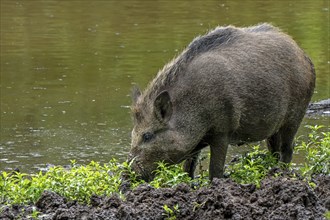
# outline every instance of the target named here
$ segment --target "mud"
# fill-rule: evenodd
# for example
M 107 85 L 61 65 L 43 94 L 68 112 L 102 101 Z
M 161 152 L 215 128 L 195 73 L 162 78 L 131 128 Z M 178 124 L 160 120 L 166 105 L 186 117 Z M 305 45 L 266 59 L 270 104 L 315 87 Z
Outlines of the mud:
M 93 196 L 90 201 L 90 205 L 84 204 L 80 204 L 74 201 L 68 201 L 56 193 L 45 191 L 37 202 L 28 206 L 21 206 L 3 207 L 0 219 L 28 219 L 34 208 L 40 212 L 38 219 L 62 219 L 166 219 L 174 216 L 178 219 L 278 219 L 325 219 L 324 214 L 330 207 L 330 176 L 316 176 L 313 181 L 316 185 L 316 188 L 312 188 L 304 181 L 285 175 L 274 177 L 274 174 L 269 176 L 264 180 L 259 188 L 251 184 L 243 185 L 237 184 L 229 179 L 215 179 L 209 186 L 194 190 L 189 186 L 185 184 L 181 184 L 173 188 L 157 189 L 145 184 L 140 186 L 134 190 L 126 192 L 124 200 L 115 194 L 109 197 L 103 196 Z M 172 214 L 166 213 L 164 209 L 165 204 L 174 211 Z

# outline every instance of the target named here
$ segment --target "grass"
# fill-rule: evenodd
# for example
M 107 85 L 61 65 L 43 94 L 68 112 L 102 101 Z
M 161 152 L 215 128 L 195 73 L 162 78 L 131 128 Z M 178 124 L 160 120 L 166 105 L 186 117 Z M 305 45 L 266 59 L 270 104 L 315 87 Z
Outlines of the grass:
M 71 161 L 71 169 L 66 169 L 60 166 L 51 167 L 46 173 L 41 172 L 31 175 L 15 172 L 2 172 L 0 175 L 0 204 L 28 204 L 35 203 L 40 197 L 44 190 L 54 191 L 70 200 L 74 200 L 84 203 L 88 203 L 92 195 L 110 195 L 113 193 L 117 193 L 123 197 L 120 188 L 122 181 L 122 176 L 126 175 L 130 181 L 131 188 L 134 188 L 145 182 L 138 179 L 136 174 L 132 171 L 130 166 L 127 162 L 121 163 L 113 159 L 108 163 L 102 165 L 93 161 L 84 166 L 76 165 L 75 161 Z M 307 141 L 300 141 L 295 149 L 306 155 L 306 162 L 299 168 L 302 175 L 309 178 L 314 174 L 329 174 L 330 144 L 330 132 L 320 132 L 321 126 L 312 127 Z M 237 163 L 230 164 L 225 171 L 230 174 L 230 178 L 239 183 L 252 183 L 259 186 L 261 181 L 272 167 L 278 166 L 276 159 L 265 150 L 260 150 L 259 146 L 255 146 L 252 151 L 242 156 Z M 169 166 L 160 162 L 156 171 L 156 176 L 154 180 L 148 184 L 156 188 L 172 187 L 180 183 L 185 183 L 196 186 L 203 186 L 207 184 L 206 176 L 203 173 L 200 178 L 192 180 L 188 176 L 182 169 L 182 165 L 173 165 Z M 168 207 L 163 207 L 168 218 L 174 218 L 175 209 L 172 209 L 172 215 Z

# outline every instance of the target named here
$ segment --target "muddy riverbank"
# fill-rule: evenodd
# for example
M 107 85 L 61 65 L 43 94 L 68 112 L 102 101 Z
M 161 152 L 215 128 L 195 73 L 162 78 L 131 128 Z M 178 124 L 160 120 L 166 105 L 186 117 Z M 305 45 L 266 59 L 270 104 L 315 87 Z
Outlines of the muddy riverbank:
M 39 216 L 35 219 L 51 220 L 78 219 L 175 219 L 298 219 L 325 219 L 325 213 L 330 210 L 330 176 L 321 175 L 315 176 L 309 184 L 297 175 L 293 177 L 291 174 L 283 174 L 274 168 L 262 182 L 259 188 L 252 184 L 241 185 L 234 182 L 229 178 L 216 179 L 208 186 L 196 190 L 185 184 L 180 184 L 172 188 L 163 188 L 157 189 L 145 184 L 133 190 L 129 190 L 120 196 L 116 194 L 105 196 L 92 196 L 88 204 L 82 204 L 75 201 L 69 201 L 62 196 L 46 190 L 35 204 L 6 206 L 0 204 L 0 219 L 33 219 L 32 216 Z M 307 112 L 307 116 L 324 115 L 330 115 L 330 99 L 310 104 Z
M 317 187 L 313 188 L 303 180 L 274 172 L 263 180 L 259 189 L 253 184 L 242 185 L 235 183 L 229 179 L 215 179 L 209 186 L 194 190 L 189 186 L 185 184 L 180 184 L 173 188 L 169 188 L 155 189 L 148 185 L 144 184 L 133 190 L 125 193 L 125 199 L 120 198 L 116 193 L 110 197 L 104 196 L 93 196 L 90 201 L 90 205 L 84 204 L 80 204 L 74 201 L 68 201 L 63 197 L 53 192 L 45 191 L 37 202 L 28 206 L 20 206 L 4 207 L 0 216 L 1 219 L 27 219 L 35 209 L 39 212 L 38 219 L 48 220 L 53 219 L 61 220 L 68 219 L 268 219 L 325 219 L 324 214 L 330 207 L 330 176 L 316 176 L 313 181 Z M 165 205 L 170 209 L 165 210 Z

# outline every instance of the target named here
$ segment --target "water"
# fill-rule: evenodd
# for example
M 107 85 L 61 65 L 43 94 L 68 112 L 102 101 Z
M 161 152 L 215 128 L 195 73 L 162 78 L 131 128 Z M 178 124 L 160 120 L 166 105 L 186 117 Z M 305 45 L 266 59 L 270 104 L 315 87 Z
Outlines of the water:
M 329 40 L 329 2 L 320 0 L 272 1 L 255 0 L 235 1 L 193 1 L 189 0 L 173 1 L 141 1 L 137 0 L 123 1 L 23 1 L 1 0 L 1 113 L 0 170 L 10 170 L 17 167 L 23 171 L 28 172 L 45 167 L 47 163 L 63 165 L 74 159 L 83 164 L 92 160 L 106 162 L 113 157 L 124 160 L 129 149 L 130 140 L 131 120 L 129 112 L 131 87 L 134 83 L 144 88 L 162 66 L 177 54 L 196 36 L 202 34 L 218 25 L 231 25 L 244 26 L 264 22 L 270 22 L 279 27 L 292 36 L 313 60 L 317 73 L 317 86 L 313 101 L 329 98 L 330 79 Z M 303 124 L 321 124 L 329 126 L 329 118 L 318 117 L 306 119 Z M 232 155 L 244 150 L 244 148 L 233 148 L 228 152 Z M 301 129 L 299 134 L 306 134 L 307 130 Z

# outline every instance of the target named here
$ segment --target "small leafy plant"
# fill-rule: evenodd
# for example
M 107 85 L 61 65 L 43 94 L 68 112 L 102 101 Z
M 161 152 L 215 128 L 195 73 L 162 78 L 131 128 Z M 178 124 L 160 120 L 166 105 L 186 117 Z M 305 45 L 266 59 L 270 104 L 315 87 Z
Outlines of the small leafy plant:
M 243 184 L 252 183 L 259 187 L 260 185 L 260 181 L 266 176 L 270 169 L 278 165 L 278 162 L 276 157 L 266 150 L 261 150 L 259 146 L 254 146 L 252 151 L 247 153 L 242 157 L 240 158 L 238 162 L 232 163 L 227 167 L 227 171 L 232 179 L 236 182 Z
M 320 130 L 324 126 L 307 126 L 311 131 L 308 136 L 308 140 L 299 142 L 295 148 L 296 151 L 305 154 L 305 163 L 299 166 L 298 164 L 299 169 L 303 177 L 310 179 L 311 175 L 316 174 L 324 174 L 328 175 L 330 171 L 330 132 L 321 132 Z M 227 171 L 232 179 L 241 184 L 252 183 L 259 187 L 261 181 L 267 174 L 272 167 L 281 167 L 290 168 L 290 164 L 288 165 L 282 164 L 276 160 L 278 159 L 266 150 L 260 150 L 260 146 L 254 146 L 252 151 L 240 158 L 238 162 L 232 163 L 227 167 Z
M 31 218 L 34 219 L 38 219 L 38 217 L 40 213 L 39 210 L 38 212 L 36 208 L 34 208 L 31 214 Z
M 329 220 L 330 220 L 330 211 L 326 211 L 325 216 L 326 219 Z
M 155 177 L 150 183 L 150 185 L 156 188 L 162 188 L 171 187 L 175 186 L 180 183 L 185 183 L 189 184 L 193 181 L 191 179 L 186 172 L 184 172 L 181 165 L 179 164 L 173 165 L 169 165 L 163 162 L 159 162 L 157 163 L 158 167 L 155 172 L 156 176 Z
M 126 161 L 118 165 L 122 168 L 121 173 L 121 180 L 122 182 L 124 177 L 125 180 L 124 181 L 129 181 L 130 183 L 130 188 L 135 188 L 141 184 L 145 183 L 146 182 L 141 179 L 139 179 L 138 175 L 132 170 L 131 165 L 132 161 L 129 163 Z
M 56 166 L 51 168 L 45 173 L 40 172 L 32 175 L 16 172 L 11 173 L 3 172 L 0 177 L 0 203 L 9 204 L 24 204 L 32 202 L 36 202 L 44 190 L 48 190 L 53 191 L 71 200 L 76 200 L 80 202 L 89 202 L 89 199 L 93 194 L 98 195 L 108 195 L 114 192 L 119 192 L 120 183 L 121 183 L 120 177 L 122 168 L 115 159 L 109 162 L 109 163 L 102 166 L 98 163 L 93 161 L 89 164 L 85 166 L 77 166 L 73 160 L 72 163 L 72 168 L 68 170 L 60 166 Z
M 305 163 L 300 168 L 300 170 L 305 177 L 310 176 L 313 174 L 330 174 L 330 168 L 330 132 L 320 132 L 320 130 L 324 126 L 307 126 L 311 131 L 308 136 L 308 141 L 301 141 L 299 145 L 296 147 L 297 151 L 303 153 L 305 156 Z
M 173 206 L 173 209 L 172 209 L 165 204 L 163 207 L 163 208 L 165 212 L 164 214 L 163 212 L 163 216 L 165 216 L 165 219 L 168 220 L 175 220 L 177 219 L 177 215 L 180 211 L 179 209 L 179 205 L 177 204 Z
M 102 165 L 93 161 L 89 164 L 85 166 L 77 165 L 75 161 L 71 161 L 71 168 L 67 169 L 60 166 L 54 166 L 44 173 L 40 172 L 36 174 L 29 175 L 24 173 L 14 172 L 10 173 L 2 172 L 0 176 L 0 204 L 22 204 L 35 203 L 40 197 L 43 191 L 48 190 L 55 192 L 65 197 L 70 200 L 75 200 L 82 203 L 89 203 L 91 195 L 109 195 L 113 193 L 117 193 L 121 196 L 121 183 L 128 180 L 132 189 L 145 182 L 139 179 L 137 174 L 131 168 L 130 164 L 126 162 L 120 163 L 113 159 L 109 163 Z M 166 187 L 172 187 L 180 183 L 192 184 L 191 178 L 182 169 L 180 165 L 170 165 L 160 162 L 156 171 L 156 178 L 149 184 L 155 188 Z

